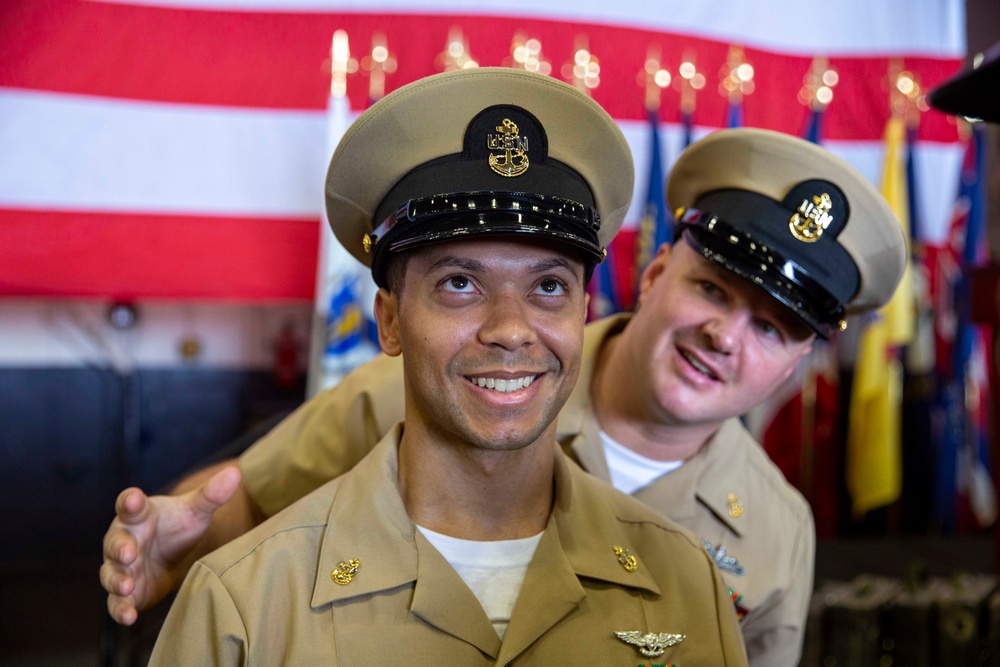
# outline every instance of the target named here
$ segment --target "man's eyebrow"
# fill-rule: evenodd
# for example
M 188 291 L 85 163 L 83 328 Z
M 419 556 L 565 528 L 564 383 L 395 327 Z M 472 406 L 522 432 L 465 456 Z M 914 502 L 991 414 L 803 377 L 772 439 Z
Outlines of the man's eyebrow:
M 482 272 L 486 270 L 485 265 L 480 261 L 469 258 L 454 256 L 449 255 L 441 258 L 432 265 L 429 270 L 435 270 L 441 268 L 448 267 L 459 268 L 468 271 Z
M 487 270 L 485 265 L 476 259 L 450 255 L 437 260 L 428 270 L 435 270 L 441 268 L 458 268 L 468 271 L 483 272 Z M 573 263 L 563 257 L 549 257 L 536 262 L 527 270 L 531 273 L 541 273 L 555 269 L 562 268 L 576 274 L 577 270 Z
M 539 261 L 532 265 L 530 271 L 533 273 L 540 273 L 559 268 L 563 268 L 569 271 L 575 275 L 577 272 L 576 267 L 571 262 L 564 258 L 560 257 L 550 257 Z

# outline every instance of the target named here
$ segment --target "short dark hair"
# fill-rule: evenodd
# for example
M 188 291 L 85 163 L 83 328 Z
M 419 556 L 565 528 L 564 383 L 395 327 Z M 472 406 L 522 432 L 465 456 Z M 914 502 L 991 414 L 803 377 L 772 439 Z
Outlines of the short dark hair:
M 408 261 L 411 253 L 404 251 L 389 254 L 386 269 L 386 288 L 393 295 L 400 296 L 403 288 Z

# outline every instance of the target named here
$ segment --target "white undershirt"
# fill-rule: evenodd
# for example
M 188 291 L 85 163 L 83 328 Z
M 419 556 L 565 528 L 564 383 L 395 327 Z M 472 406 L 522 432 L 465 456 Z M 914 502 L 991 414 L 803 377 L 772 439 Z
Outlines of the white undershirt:
M 514 605 L 528 567 L 543 533 L 524 539 L 491 541 L 478 541 L 466 540 L 440 534 L 418 525 L 418 529 L 451 565 L 476 596 L 500 638 L 504 637 Z
M 627 494 L 631 494 L 662 476 L 678 468 L 683 464 L 683 460 L 671 461 L 659 461 L 645 457 L 627 448 L 610 438 L 602 429 L 600 435 L 609 471 L 611 484 L 617 489 Z

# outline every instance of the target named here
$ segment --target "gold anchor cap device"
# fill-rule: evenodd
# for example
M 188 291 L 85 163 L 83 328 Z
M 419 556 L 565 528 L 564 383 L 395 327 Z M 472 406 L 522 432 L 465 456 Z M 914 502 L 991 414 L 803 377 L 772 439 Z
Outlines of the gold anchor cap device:
M 718 263 L 768 292 L 825 339 L 845 326 L 845 315 L 872 310 L 888 303 L 904 273 L 907 250 L 902 228 L 882 194 L 861 174 L 841 158 L 806 140 L 767 130 L 741 128 L 715 132 L 685 149 L 671 170 L 667 186 L 667 200 L 677 213 L 676 235 L 708 259 Z
M 596 102 L 570 85 L 544 75 L 508 68 L 480 68 L 433 75 L 402 87 L 368 108 L 348 129 L 332 157 L 326 180 L 326 212 L 336 237 L 358 260 L 371 267 L 376 284 L 386 287 L 386 268 L 391 254 L 432 243 L 489 235 L 547 239 L 577 249 L 588 268 L 604 260 L 605 248 L 620 227 L 632 198 L 633 166 L 629 147 L 618 125 Z

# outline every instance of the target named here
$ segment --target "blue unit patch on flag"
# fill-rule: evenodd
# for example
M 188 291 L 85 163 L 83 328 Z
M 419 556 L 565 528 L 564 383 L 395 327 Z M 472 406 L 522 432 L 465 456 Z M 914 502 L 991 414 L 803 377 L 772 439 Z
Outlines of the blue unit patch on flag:
M 336 291 L 332 293 L 325 329 L 325 340 L 324 357 L 329 357 L 343 354 L 358 347 L 363 342 L 366 324 L 359 305 L 359 290 L 358 281 L 355 276 L 348 276 Z

